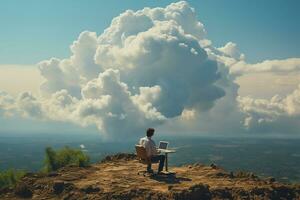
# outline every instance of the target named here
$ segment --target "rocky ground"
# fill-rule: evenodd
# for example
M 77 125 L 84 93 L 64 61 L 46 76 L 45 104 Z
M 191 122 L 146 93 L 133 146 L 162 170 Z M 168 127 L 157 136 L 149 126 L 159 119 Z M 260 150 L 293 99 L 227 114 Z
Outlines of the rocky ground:
M 171 168 L 176 174 L 153 175 L 145 174 L 139 171 L 144 170 L 145 166 L 137 161 L 134 155 L 130 154 L 118 154 L 113 156 L 109 156 L 100 163 L 84 168 L 70 166 L 49 174 L 27 174 L 14 189 L 8 189 L 0 191 L 0 199 L 17 199 L 28 198 L 41 200 L 42 199 L 120 199 L 154 199 L 189 199 L 194 200 L 205 199 L 300 199 L 300 185 L 288 185 L 277 182 L 272 178 L 266 179 L 262 179 L 250 173 L 229 173 L 214 165 L 208 166 L 197 164 Z M 153 164 L 154 170 L 157 165 Z

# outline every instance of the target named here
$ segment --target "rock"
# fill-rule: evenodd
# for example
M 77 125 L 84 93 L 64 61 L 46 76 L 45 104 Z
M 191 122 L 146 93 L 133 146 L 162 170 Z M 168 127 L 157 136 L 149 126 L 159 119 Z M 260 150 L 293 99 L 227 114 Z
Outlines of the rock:
M 58 173 L 54 172 L 50 172 L 49 174 L 48 172 L 48 177 L 53 177 L 58 176 Z
M 63 181 L 55 181 L 53 185 L 53 191 L 55 194 L 59 194 L 62 193 L 65 187 L 65 185 Z
M 267 181 L 270 183 L 274 183 L 276 181 L 274 177 L 270 177 L 266 179 L 268 180 Z
M 213 163 L 209 166 L 213 169 L 217 169 L 217 165 L 216 165 Z
M 250 199 L 249 196 L 248 190 L 247 192 L 244 188 L 239 188 L 233 191 L 233 195 L 232 195 L 234 199 L 239 199 L 237 198 L 242 199 Z
M 294 190 L 289 187 L 283 185 L 281 186 L 276 186 L 272 187 L 273 191 L 272 190 L 272 195 L 271 199 L 296 199 L 296 195 Z
M 259 196 L 264 196 L 266 192 L 266 190 L 265 188 L 260 188 L 256 187 L 254 188 L 249 192 L 252 194 Z M 270 191 L 267 192 L 268 194 L 269 192 Z
M 211 190 L 212 197 L 218 199 L 231 199 L 233 198 L 231 192 L 232 191 L 228 188 L 215 188 L 212 192 Z
M 99 192 L 100 190 L 101 189 L 97 186 L 91 185 L 89 185 L 83 188 L 81 188 L 81 192 L 82 191 L 88 194 L 93 193 Z
M 7 193 L 8 193 L 12 191 L 12 188 L 6 187 L 2 188 L 0 188 L 0 194 L 4 193 L 2 194 Z
M 193 186 L 187 189 L 188 190 L 174 191 L 172 194 L 172 198 L 173 198 L 177 200 L 183 200 L 187 199 L 188 200 L 197 200 L 201 199 L 202 200 L 210 200 L 211 198 L 211 194 L 207 185 L 199 184 L 197 184 Z
M 19 183 L 15 188 L 15 189 L 14 193 L 18 196 L 24 198 L 31 198 L 33 194 L 32 190 L 30 188 L 27 184 L 21 183 Z

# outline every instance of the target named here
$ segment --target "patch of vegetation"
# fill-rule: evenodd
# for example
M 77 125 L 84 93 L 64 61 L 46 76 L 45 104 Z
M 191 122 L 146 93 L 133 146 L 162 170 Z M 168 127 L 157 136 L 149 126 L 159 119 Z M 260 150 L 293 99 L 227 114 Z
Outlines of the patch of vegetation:
M 238 178 L 255 178 L 258 176 L 255 176 L 252 172 L 238 171 L 235 173 L 235 176 Z
M 10 170 L 0 171 L 0 189 L 3 188 L 14 187 L 18 181 L 19 180 L 26 174 L 26 172 L 21 170 L 17 170 L 9 169 Z
M 72 149 L 68 147 L 64 147 L 64 148 L 58 150 L 54 150 L 50 147 L 45 148 L 45 158 L 43 170 L 44 172 L 48 172 L 55 171 L 65 166 L 73 165 L 77 166 L 82 167 L 88 166 L 90 162 L 90 158 L 82 151 L 77 149 Z

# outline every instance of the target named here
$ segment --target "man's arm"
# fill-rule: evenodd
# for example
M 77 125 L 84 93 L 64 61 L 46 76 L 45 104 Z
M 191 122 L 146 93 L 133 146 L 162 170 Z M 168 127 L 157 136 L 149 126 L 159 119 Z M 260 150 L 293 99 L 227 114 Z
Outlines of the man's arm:
M 152 155 L 156 155 L 160 153 L 160 151 L 158 151 L 155 143 L 152 139 L 151 142 L 151 149 Z
M 161 153 L 159 149 L 158 151 L 158 148 L 153 140 L 154 150 L 155 148 L 155 154 L 160 154 Z
M 152 152 L 151 146 L 149 141 L 147 141 L 146 143 L 145 141 L 145 145 L 144 143 L 146 152 L 148 158 L 151 158 Z
M 142 137 L 139 141 L 139 145 L 143 145 L 143 139 Z

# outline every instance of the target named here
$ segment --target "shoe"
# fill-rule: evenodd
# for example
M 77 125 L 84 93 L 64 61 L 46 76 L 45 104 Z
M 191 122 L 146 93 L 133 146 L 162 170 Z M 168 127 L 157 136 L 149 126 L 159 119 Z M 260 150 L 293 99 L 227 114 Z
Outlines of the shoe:
M 147 172 L 153 174 L 155 172 L 151 169 L 149 170 L 147 170 Z
M 165 173 L 161 171 L 159 171 L 158 170 L 157 175 L 164 175 Z

